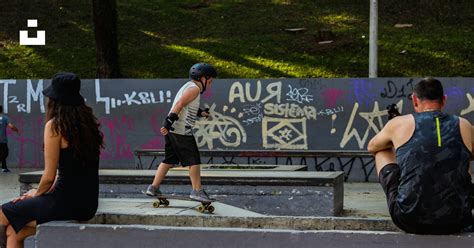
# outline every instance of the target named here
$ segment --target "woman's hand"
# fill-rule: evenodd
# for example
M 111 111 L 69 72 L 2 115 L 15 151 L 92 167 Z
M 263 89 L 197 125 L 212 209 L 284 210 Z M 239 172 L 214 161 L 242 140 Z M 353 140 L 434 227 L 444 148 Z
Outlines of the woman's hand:
M 16 198 L 12 200 L 13 203 L 17 203 L 16 202 L 28 199 L 35 197 L 36 191 L 38 190 L 34 189 L 32 189 L 30 190 L 22 195 L 22 196 Z

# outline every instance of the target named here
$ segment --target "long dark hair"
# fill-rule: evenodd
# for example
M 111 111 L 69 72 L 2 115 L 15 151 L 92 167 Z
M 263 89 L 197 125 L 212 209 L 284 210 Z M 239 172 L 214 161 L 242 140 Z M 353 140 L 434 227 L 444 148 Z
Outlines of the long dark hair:
M 68 147 L 72 149 L 76 157 L 84 160 L 82 161 L 92 161 L 96 160 L 100 154 L 100 149 L 104 147 L 103 140 L 103 133 L 99 130 L 100 124 L 93 113 L 92 108 L 86 105 L 75 106 L 63 105 L 48 97 L 48 99 L 46 114 L 46 122 L 53 119 L 52 127 L 55 132 L 62 135 L 68 142 Z

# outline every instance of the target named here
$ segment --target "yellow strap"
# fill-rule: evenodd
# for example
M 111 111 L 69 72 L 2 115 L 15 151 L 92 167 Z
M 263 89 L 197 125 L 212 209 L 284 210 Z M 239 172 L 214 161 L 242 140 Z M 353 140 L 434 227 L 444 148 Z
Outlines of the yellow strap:
M 436 118 L 437 133 L 438 143 L 438 147 L 441 147 L 442 146 L 441 141 L 440 126 L 439 118 L 437 116 Z

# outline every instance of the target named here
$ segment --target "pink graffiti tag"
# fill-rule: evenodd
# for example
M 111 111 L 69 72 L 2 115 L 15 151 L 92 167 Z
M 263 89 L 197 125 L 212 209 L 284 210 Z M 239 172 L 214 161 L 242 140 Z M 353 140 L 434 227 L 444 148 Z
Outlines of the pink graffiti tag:
M 160 130 L 161 126 L 162 128 L 162 121 L 165 117 L 167 112 L 163 109 L 159 109 L 159 110 L 154 112 L 151 116 L 150 119 L 151 125 L 153 132 L 154 133 L 149 135 L 153 137 L 153 138 L 148 141 L 140 146 L 143 149 L 160 149 L 164 148 L 164 137 L 161 135 Z
M 102 131 L 104 135 L 105 147 L 101 154 L 101 159 L 107 159 L 111 160 L 118 159 L 133 159 L 133 152 L 131 148 L 131 145 L 126 142 L 127 132 L 134 128 L 134 120 L 125 116 L 120 117 L 122 118 L 102 118 L 100 122 L 102 126 Z
M 337 100 L 343 96 L 346 92 L 344 90 L 340 90 L 335 88 L 328 88 L 322 92 L 322 98 L 324 98 L 325 102 L 327 108 L 332 108 L 336 106 L 336 104 Z
M 31 167 L 38 168 L 42 167 L 43 163 L 43 134 L 44 122 L 43 117 L 38 117 L 35 119 L 31 120 L 31 122 L 27 123 L 28 119 L 21 117 L 13 117 L 12 120 L 16 127 L 17 126 L 21 133 L 22 134 L 18 136 L 14 133 L 8 129 L 8 137 L 13 141 L 18 143 L 19 150 L 17 155 L 18 161 L 14 161 L 14 163 L 18 163 L 18 168 L 24 168 Z M 10 149 L 11 153 L 10 156 L 15 159 L 14 149 Z M 26 160 L 27 157 L 32 157 L 33 160 Z M 12 148 L 15 147 L 12 143 L 11 146 Z

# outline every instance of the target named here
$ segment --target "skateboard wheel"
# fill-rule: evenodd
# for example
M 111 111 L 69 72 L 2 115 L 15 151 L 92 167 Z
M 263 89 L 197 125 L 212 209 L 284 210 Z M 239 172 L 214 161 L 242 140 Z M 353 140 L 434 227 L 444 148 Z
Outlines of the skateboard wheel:
M 158 208 L 160 206 L 160 202 L 156 201 L 154 203 L 153 201 L 153 206 L 154 208 Z
M 208 206 L 207 209 L 208 212 L 212 214 L 214 212 L 215 208 L 212 206 Z
M 201 213 L 203 213 L 205 211 L 205 207 L 202 205 L 201 205 L 196 209 Z
M 168 207 L 170 203 L 166 198 L 164 201 L 163 199 L 163 205 L 166 207 Z

